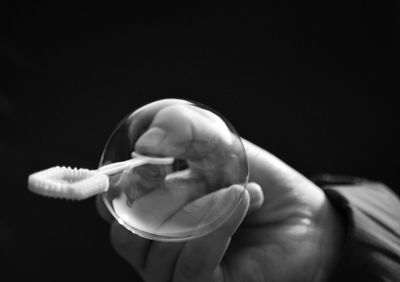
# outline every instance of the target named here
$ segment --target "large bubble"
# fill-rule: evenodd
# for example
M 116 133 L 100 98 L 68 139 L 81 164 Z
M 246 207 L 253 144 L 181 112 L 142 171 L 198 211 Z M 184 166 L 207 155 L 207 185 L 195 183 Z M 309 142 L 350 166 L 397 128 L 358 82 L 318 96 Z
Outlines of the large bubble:
M 235 189 L 235 184 L 246 186 L 249 172 L 245 151 L 240 138 L 232 125 L 216 112 L 201 104 L 177 99 L 166 99 L 147 104 L 125 117 L 118 125 L 107 141 L 100 162 L 100 166 L 129 159 L 138 154 L 157 157 L 174 157 L 174 162 L 169 165 L 147 164 L 133 168 L 111 176 L 109 189 L 103 196 L 104 202 L 118 222 L 134 233 L 148 239 L 164 241 L 180 241 L 192 239 L 205 235 L 219 227 L 236 209 L 243 196 L 243 190 Z

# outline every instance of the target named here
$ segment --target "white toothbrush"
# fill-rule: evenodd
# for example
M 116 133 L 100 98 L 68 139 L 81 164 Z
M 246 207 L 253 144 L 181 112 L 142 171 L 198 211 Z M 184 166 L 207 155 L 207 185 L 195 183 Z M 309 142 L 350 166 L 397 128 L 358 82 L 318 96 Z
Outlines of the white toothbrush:
M 146 156 L 133 152 L 132 159 L 103 166 L 96 170 L 91 170 L 83 168 L 59 167 L 61 166 L 52 167 L 29 175 L 28 180 L 28 189 L 34 193 L 50 197 L 66 199 L 81 200 L 85 199 L 108 190 L 109 184 L 109 180 L 108 176 L 139 166 L 146 164 L 165 165 L 173 164 L 174 158 L 170 157 L 164 158 L 158 158 Z

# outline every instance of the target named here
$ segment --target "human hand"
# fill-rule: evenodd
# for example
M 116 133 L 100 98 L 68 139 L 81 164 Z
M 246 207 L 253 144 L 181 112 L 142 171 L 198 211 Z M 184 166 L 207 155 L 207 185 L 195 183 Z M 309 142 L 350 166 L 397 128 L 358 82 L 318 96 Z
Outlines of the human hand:
M 126 226 L 139 235 L 156 240 L 168 240 L 187 239 L 203 235 L 218 227 L 238 205 L 244 193 L 244 188 L 239 194 L 237 188 L 230 188 L 234 184 L 247 184 L 248 166 L 241 140 L 220 117 L 210 111 L 181 100 L 162 100 L 144 106 L 127 117 L 122 126 L 124 139 L 116 141 L 113 136 L 110 142 L 114 144 L 110 150 L 108 144 L 101 164 L 116 161 L 124 151 L 126 157 L 132 154 L 143 154 L 148 156 L 171 157 L 175 159 L 172 165 L 164 165 L 148 164 L 130 169 L 111 176 L 108 192 L 105 196 L 106 201 Z
M 245 189 L 238 185 L 232 186 L 229 192 L 233 198 L 241 197 L 239 206 L 226 222 L 216 230 L 206 236 L 185 242 L 169 243 L 147 240 L 136 236 L 114 221 L 111 228 L 111 238 L 113 246 L 121 256 L 141 274 L 145 281 L 324 281 L 334 265 L 341 236 L 340 223 L 321 190 L 303 176 L 264 150 L 244 140 L 246 151 L 250 165 L 250 182 Z M 183 103 L 177 106 L 174 101 L 167 100 L 164 104 L 154 110 L 152 124 L 147 132 L 151 138 L 146 138 L 146 133 L 136 142 L 136 151 L 144 153 L 178 156 L 184 154 L 195 160 L 197 156 L 207 156 L 206 147 L 201 145 L 194 147 L 192 142 L 188 147 L 175 146 L 180 140 L 211 133 L 204 130 L 210 128 L 209 119 L 202 119 Z M 162 143 L 154 143 L 154 136 L 160 129 L 173 134 L 161 139 Z M 195 163 L 194 167 L 211 163 L 216 160 L 209 153 L 209 158 L 203 158 Z M 174 131 L 175 126 L 182 128 L 182 123 L 189 129 L 186 136 L 178 135 Z M 110 219 L 101 202 L 98 200 L 100 213 L 106 218 Z M 217 140 L 216 146 L 223 144 Z

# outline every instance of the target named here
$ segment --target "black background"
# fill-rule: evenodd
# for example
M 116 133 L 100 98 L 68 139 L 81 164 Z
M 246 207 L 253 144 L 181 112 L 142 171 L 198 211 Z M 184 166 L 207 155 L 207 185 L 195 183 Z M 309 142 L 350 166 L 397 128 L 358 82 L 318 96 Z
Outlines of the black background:
M 230 121 L 241 135 L 273 153 L 307 176 L 325 172 L 360 176 L 380 181 L 399 191 L 398 169 L 399 165 L 399 110 L 395 55 L 397 10 L 394 2 L 330 4 L 311 4 L 284 1 L 250 9 L 242 7 L 220 9 L 144 8 L 133 6 L 56 6 L 37 4 L 11 5 L 5 1 L 0 4 L 0 166 L 1 170 L 0 239 L 1 276 L 12 275 L 3 282 L 27 275 L 34 281 L 72 281 L 89 280 L 106 281 L 138 278 L 131 268 L 116 255 L 109 243 L 109 226 L 97 214 L 93 200 L 74 202 L 51 200 L 29 193 L 26 188 L 27 175 L 35 171 L 59 164 L 95 168 L 107 138 L 119 120 L 131 111 L 149 102 L 164 98 L 180 98 L 198 101 L 218 111 Z

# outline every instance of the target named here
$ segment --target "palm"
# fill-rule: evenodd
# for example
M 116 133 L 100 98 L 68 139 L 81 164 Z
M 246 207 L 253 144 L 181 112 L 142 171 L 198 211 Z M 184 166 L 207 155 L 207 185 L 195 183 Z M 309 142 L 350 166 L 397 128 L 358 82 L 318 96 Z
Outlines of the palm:
M 256 181 L 262 185 L 266 199 L 261 208 L 247 216 L 241 226 L 235 234 L 222 264 L 227 270 L 227 276 L 231 271 L 232 279 L 227 281 L 244 281 L 246 277 L 251 277 L 256 281 L 319 281 L 325 279 L 331 269 L 324 269 L 327 263 L 322 254 L 326 253 L 325 247 L 330 244 L 336 246 L 337 241 L 329 236 L 329 232 L 337 231 L 332 223 L 337 223 L 330 206 L 321 190 L 303 176 L 270 154 L 245 141 L 246 147 L 253 170 L 252 180 Z

